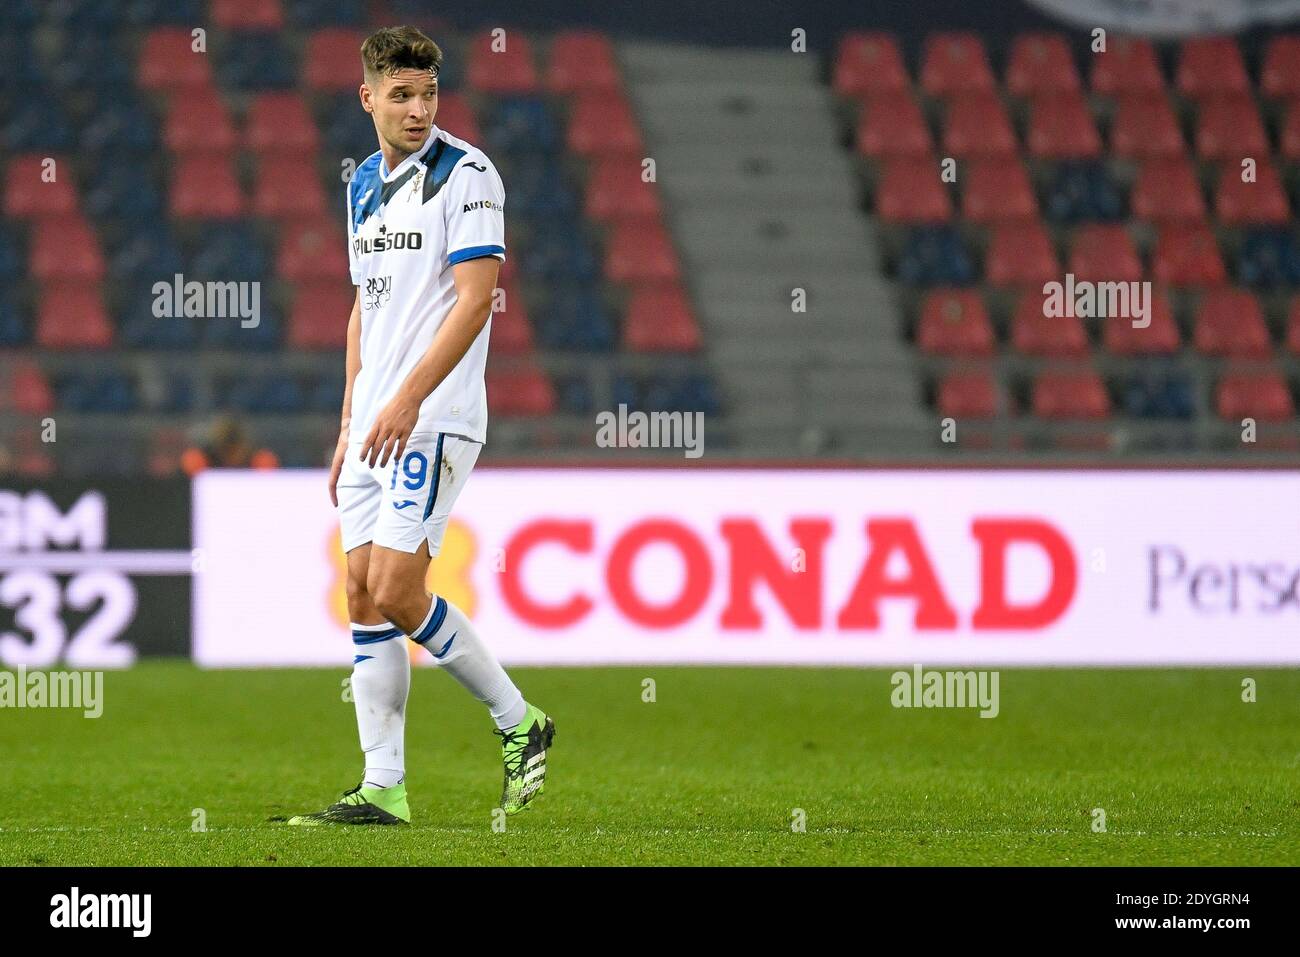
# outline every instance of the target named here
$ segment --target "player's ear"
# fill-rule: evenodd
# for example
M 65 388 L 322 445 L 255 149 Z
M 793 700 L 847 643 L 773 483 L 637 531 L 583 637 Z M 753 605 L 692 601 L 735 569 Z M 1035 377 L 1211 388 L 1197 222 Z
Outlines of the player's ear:
M 369 113 L 373 112 L 373 107 L 372 100 L 373 94 L 368 84 L 363 82 L 359 88 L 359 97 L 364 110 Z

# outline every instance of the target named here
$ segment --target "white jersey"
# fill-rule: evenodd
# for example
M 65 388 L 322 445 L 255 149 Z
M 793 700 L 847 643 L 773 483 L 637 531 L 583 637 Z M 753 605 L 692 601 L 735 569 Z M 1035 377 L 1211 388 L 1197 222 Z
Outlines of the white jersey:
M 352 390 L 350 441 L 361 442 L 369 432 L 376 417 L 424 355 L 457 299 L 451 265 L 487 255 L 505 260 L 504 187 L 496 169 L 479 149 L 433 126 L 425 145 L 390 171 L 385 170 L 381 151 L 372 155 L 358 168 L 347 189 L 351 279 L 359 288 L 361 308 L 360 369 Z M 414 434 L 447 432 L 486 442 L 487 411 L 484 378 L 491 318 L 463 357 L 422 404 Z

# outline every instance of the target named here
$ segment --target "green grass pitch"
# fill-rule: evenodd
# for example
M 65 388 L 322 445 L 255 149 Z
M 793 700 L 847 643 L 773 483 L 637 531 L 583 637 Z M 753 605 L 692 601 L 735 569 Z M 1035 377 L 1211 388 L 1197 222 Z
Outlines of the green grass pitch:
M 485 711 L 444 673 L 416 668 L 408 711 L 407 776 L 414 822 L 410 828 L 289 828 L 268 818 L 319 809 L 357 781 L 360 769 L 353 705 L 341 699 L 346 670 L 203 672 L 186 663 L 154 661 L 104 676 L 104 715 L 91 721 L 70 710 L 0 709 L 0 749 L 9 785 L 0 792 L 0 865 L 881 864 L 890 865 L 1300 865 L 1300 674 L 1293 670 L 1001 670 L 999 716 L 981 720 L 973 710 L 894 709 L 888 670 L 687 668 L 511 669 L 520 687 L 558 722 L 545 795 L 500 831 L 492 829 L 501 776 L 498 744 Z M 1258 701 L 1241 701 L 1241 681 L 1256 679 Z M 646 677 L 656 680 L 654 703 L 642 701 Z M 1105 811 L 1105 833 L 1093 831 L 1095 807 Z M 805 812 L 805 831 L 792 828 L 796 808 Z M 206 831 L 194 830 L 196 808 L 204 813 Z

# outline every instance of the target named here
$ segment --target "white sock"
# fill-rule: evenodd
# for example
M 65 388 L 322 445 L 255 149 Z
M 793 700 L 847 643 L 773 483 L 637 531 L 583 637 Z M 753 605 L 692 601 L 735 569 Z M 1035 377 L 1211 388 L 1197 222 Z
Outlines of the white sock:
M 527 709 L 522 695 L 461 610 L 441 597 L 436 597 L 425 620 L 411 637 L 433 655 L 435 662 L 447 671 L 476 698 L 487 705 L 498 728 L 504 730 L 514 727 L 522 721 Z
M 354 664 L 351 685 L 357 718 L 360 741 L 366 763 L 364 785 L 374 787 L 391 787 L 404 779 L 404 732 L 405 710 L 410 684 L 410 662 L 404 635 L 399 628 L 388 622 L 378 625 L 352 625 L 354 648 Z

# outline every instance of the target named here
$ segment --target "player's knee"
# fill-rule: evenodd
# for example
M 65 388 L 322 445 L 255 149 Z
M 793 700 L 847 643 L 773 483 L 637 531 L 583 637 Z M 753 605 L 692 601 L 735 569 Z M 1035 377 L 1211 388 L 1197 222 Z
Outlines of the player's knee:
M 396 583 L 381 578 L 368 581 L 368 596 L 380 614 L 391 621 L 395 615 L 399 615 L 404 598 L 403 590 Z

